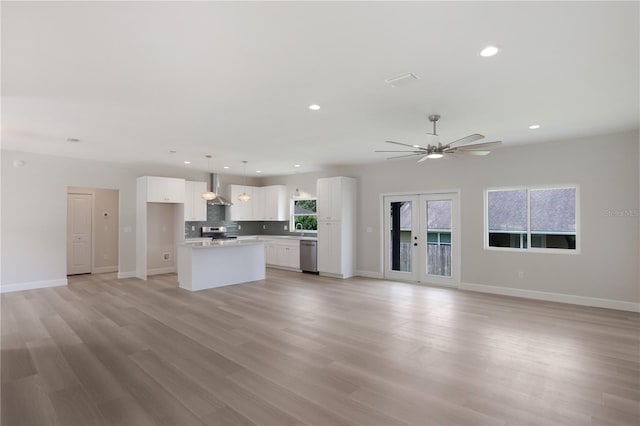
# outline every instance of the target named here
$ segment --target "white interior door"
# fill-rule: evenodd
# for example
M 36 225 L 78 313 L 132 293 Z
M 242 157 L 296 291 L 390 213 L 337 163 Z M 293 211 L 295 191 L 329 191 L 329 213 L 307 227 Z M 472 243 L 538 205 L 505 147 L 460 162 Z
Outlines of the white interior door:
M 68 194 L 68 203 L 67 244 L 67 275 L 90 273 L 92 272 L 92 212 L 93 196 L 89 194 Z
M 383 201 L 384 229 L 384 278 L 451 286 L 459 286 L 459 260 L 460 256 L 458 198 L 458 193 L 439 193 L 437 194 L 425 194 L 385 196 Z

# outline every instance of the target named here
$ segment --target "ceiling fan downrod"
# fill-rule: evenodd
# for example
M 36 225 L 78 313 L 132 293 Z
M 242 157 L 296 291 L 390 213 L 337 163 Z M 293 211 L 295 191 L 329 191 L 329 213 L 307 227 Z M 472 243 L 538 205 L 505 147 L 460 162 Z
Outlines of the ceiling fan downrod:
M 440 118 L 440 115 L 436 114 L 433 114 L 428 116 L 429 121 L 433 123 L 433 135 L 436 135 L 437 137 L 436 126 L 437 122 Z

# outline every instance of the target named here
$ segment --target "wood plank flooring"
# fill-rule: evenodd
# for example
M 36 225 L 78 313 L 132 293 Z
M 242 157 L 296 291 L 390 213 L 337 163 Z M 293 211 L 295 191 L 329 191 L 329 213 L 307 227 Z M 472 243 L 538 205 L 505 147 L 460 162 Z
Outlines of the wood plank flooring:
M 3 294 L 1 298 L 2 425 L 474 425 L 640 425 L 640 314 L 552 303 L 401 283 L 357 278 L 344 281 L 269 269 L 266 280 L 192 293 L 178 289 L 175 274 L 155 276 L 148 281 L 115 278 L 114 274 L 70 277 L 69 286 Z

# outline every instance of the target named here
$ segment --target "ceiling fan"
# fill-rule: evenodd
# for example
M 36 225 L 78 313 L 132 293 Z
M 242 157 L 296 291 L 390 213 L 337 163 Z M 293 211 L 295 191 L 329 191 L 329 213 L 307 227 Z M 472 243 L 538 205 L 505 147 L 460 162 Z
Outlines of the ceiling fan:
M 387 159 L 393 159 L 414 156 L 423 156 L 416 162 L 420 163 L 428 159 L 437 159 L 445 156 L 455 157 L 455 154 L 460 154 L 480 156 L 488 155 L 491 151 L 488 149 L 497 147 L 501 145 L 501 141 L 489 142 L 473 144 L 472 143 L 485 137 L 476 133 L 446 144 L 444 145 L 439 142 L 435 145 L 429 144 L 425 147 L 386 140 L 387 143 L 405 146 L 414 149 L 401 151 L 395 150 L 390 151 L 380 150 L 374 152 L 383 152 L 387 153 L 391 152 L 398 153 L 402 152 L 408 154 L 391 157 Z M 436 127 L 437 122 L 440 118 L 440 115 L 434 114 L 428 116 L 429 121 L 433 123 L 433 133 L 426 134 L 438 137 Z

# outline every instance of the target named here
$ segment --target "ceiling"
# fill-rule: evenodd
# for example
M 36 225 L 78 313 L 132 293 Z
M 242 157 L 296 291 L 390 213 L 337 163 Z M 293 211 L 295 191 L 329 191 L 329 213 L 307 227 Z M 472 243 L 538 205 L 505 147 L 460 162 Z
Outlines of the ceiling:
M 388 149 L 387 139 L 414 144 L 425 144 L 429 113 L 441 114 L 438 130 L 443 143 L 477 132 L 486 135 L 485 141 L 502 140 L 507 145 L 550 141 L 639 128 L 639 10 L 637 2 L 357 2 L 293 3 L 131 2 L 12 3 L 2 1 L 2 145 L 6 149 L 133 164 L 173 165 L 229 173 L 242 173 L 242 160 L 248 160 L 247 174 L 277 175 L 319 170 L 331 166 L 386 161 L 375 149 Z M 420 78 L 406 86 L 390 87 L 384 80 L 410 71 Z M 497 44 L 501 53 L 489 59 L 479 56 L 481 48 Z M 309 111 L 309 104 L 320 104 L 320 111 Z M 538 130 L 528 130 L 530 124 L 541 124 Z M 203 156 L 213 154 L 210 166 Z

